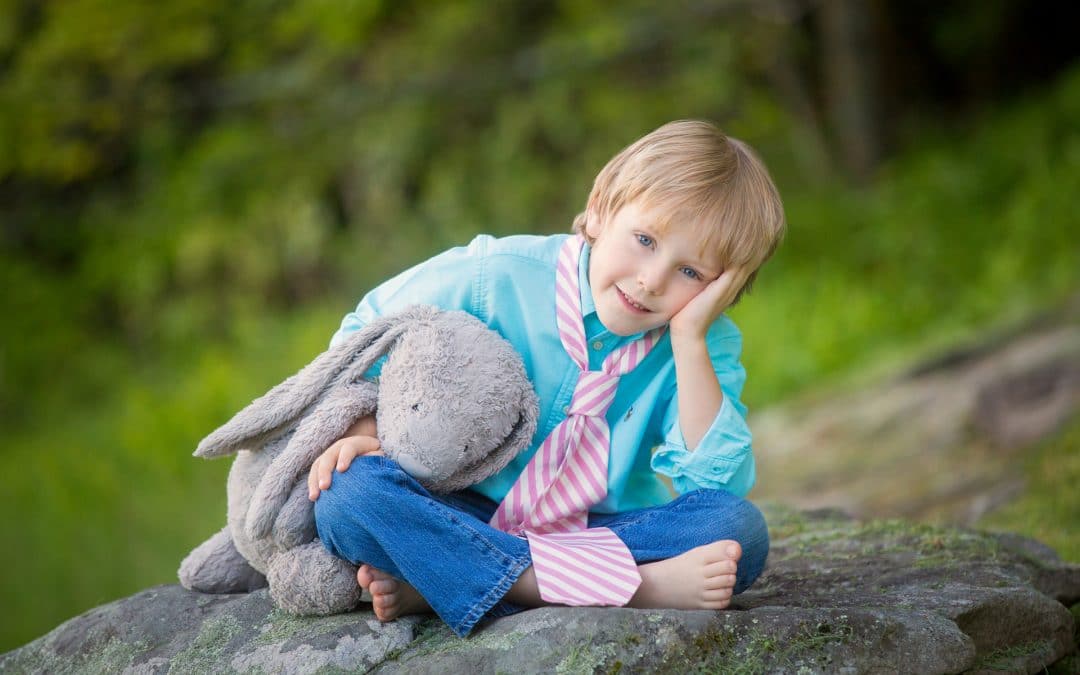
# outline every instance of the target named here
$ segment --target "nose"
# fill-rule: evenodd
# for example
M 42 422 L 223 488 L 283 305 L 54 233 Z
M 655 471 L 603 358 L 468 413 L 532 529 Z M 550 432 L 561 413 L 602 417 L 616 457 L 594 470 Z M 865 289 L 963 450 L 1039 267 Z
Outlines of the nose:
M 639 286 L 647 293 L 653 295 L 660 294 L 663 290 L 666 277 L 662 268 L 660 265 L 644 265 L 639 269 L 638 278 Z

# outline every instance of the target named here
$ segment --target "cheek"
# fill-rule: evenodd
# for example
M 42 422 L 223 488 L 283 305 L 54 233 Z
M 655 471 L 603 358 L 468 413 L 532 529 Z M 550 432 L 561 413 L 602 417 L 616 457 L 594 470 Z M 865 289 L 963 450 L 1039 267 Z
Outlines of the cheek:
M 681 284 L 672 295 L 672 303 L 676 312 L 681 309 L 698 295 L 702 292 L 703 288 L 700 288 L 686 284 Z
M 600 280 L 609 280 L 617 276 L 622 266 L 618 263 L 623 256 L 609 245 L 599 248 L 594 248 L 590 261 L 590 272 Z
M 616 242 L 609 242 L 609 247 L 606 253 L 606 259 L 609 266 L 625 272 L 636 270 L 643 261 L 646 249 L 639 244 L 633 241 L 620 241 Z

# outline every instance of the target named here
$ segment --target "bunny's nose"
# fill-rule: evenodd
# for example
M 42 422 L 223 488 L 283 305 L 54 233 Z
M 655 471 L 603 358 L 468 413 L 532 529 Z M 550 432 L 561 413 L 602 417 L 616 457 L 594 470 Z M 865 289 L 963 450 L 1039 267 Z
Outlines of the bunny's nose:
M 434 471 L 421 463 L 413 457 L 403 454 L 395 459 L 403 469 L 410 475 L 419 480 L 424 480 L 430 478 Z

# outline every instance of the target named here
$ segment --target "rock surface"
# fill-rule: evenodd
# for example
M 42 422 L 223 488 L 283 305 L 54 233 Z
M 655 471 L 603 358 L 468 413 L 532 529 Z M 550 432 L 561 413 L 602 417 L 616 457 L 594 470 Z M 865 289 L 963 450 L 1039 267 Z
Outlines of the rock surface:
M 1076 650 L 1074 615 L 1080 611 L 1080 565 L 1063 564 L 1049 548 L 1022 537 L 916 524 L 898 520 L 859 522 L 832 511 L 806 512 L 767 506 L 774 542 L 766 574 L 726 612 L 545 608 L 490 622 L 467 639 L 458 639 L 435 618 L 413 617 L 382 625 L 368 611 L 323 618 L 294 618 L 274 609 L 265 590 L 239 595 L 200 595 L 175 586 L 160 586 L 86 612 L 22 648 L 0 656 L 0 672 L 208 673 L 212 672 L 314 673 L 319 672 L 433 673 L 752 672 L 937 673 L 1001 670 L 1035 673 Z

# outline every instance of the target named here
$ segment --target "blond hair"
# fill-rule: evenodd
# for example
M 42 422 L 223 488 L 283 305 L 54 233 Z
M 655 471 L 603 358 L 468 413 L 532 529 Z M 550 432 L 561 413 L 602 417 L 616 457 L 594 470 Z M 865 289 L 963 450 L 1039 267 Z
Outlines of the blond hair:
M 747 144 L 724 134 L 711 123 L 697 120 L 683 120 L 665 124 L 619 152 L 598 174 L 588 199 L 587 209 L 575 218 L 573 230 L 593 242 L 585 230 L 588 218 L 597 218 L 602 225 L 608 222 L 620 208 L 634 201 L 663 213 L 662 221 L 654 224 L 662 230 L 676 223 L 693 227 L 700 235 L 702 253 L 718 261 L 724 269 L 735 264 L 753 270 L 735 300 L 749 289 L 761 265 L 773 254 L 785 234 L 785 219 L 780 196 L 762 161 Z

